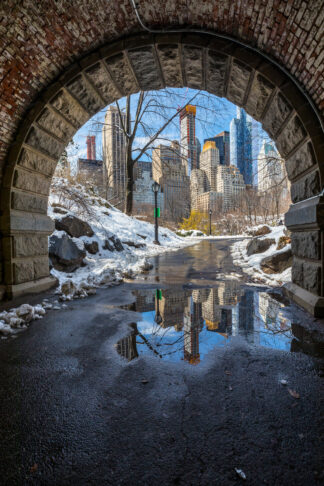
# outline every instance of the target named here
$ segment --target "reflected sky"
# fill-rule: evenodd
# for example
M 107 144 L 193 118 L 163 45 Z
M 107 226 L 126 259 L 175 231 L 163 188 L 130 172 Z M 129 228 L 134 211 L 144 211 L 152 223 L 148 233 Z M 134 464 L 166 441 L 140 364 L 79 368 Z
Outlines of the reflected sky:
M 185 361 L 193 365 L 198 365 L 213 347 L 225 346 L 236 336 L 242 336 L 249 344 L 289 351 L 292 339 L 291 328 L 291 322 L 285 314 L 285 306 L 273 298 L 266 292 L 250 288 L 241 287 L 237 281 L 225 281 L 212 288 L 201 288 L 192 290 L 176 289 L 175 288 L 163 290 L 156 289 L 138 290 L 134 292 L 136 299 L 134 310 L 141 313 L 141 317 L 136 323 L 132 323 L 132 333 L 121 340 L 115 345 L 118 352 L 127 359 L 131 360 L 141 355 L 150 355 L 165 360 L 174 362 Z

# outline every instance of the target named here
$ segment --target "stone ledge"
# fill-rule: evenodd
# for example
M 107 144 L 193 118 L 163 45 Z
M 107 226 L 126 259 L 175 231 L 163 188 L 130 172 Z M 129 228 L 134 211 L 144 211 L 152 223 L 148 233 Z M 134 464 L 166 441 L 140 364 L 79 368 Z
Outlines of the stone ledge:
M 50 289 L 58 284 L 58 280 L 50 275 L 49 277 L 41 278 L 40 279 L 15 285 L 8 285 L 6 288 L 6 297 L 10 299 L 16 298 L 22 295 L 29 294 L 38 293 L 43 292 Z
M 288 229 L 292 230 L 321 229 L 324 225 L 323 220 L 324 222 L 323 214 L 324 216 L 324 196 L 318 195 L 296 203 L 291 205 L 288 211 L 285 216 L 285 223 Z
M 283 288 L 284 294 L 315 317 L 324 317 L 324 297 L 317 296 L 293 283 L 289 282 L 289 283 L 284 284 Z

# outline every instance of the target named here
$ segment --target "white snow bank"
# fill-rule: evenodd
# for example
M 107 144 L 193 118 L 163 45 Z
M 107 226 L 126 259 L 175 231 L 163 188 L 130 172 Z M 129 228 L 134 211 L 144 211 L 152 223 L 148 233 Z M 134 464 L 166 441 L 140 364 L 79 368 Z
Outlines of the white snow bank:
M 281 273 L 271 274 L 267 274 L 263 272 L 260 265 L 263 258 L 286 251 L 291 247 L 290 243 L 280 250 L 276 250 L 280 237 L 285 236 L 284 232 L 286 228 L 283 224 L 272 229 L 271 233 L 270 233 L 258 238 L 260 239 L 271 238 L 275 239 L 275 244 L 271 245 L 269 249 L 262 253 L 253 254 L 249 256 L 247 254 L 247 246 L 251 239 L 246 239 L 234 243 L 231 247 L 231 253 L 233 258 L 233 262 L 241 267 L 244 272 L 254 278 L 256 281 L 263 282 L 269 285 L 276 286 L 291 281 L 291 267 Z
M 75 184 L 74 188 L 82 195 L 89 208 L 89 213 L 85 214 L 76 208 L 69 210 L 66 215 L 54 212 L 53 204 L 59 202 L 63 206 L 67 206 L 57 194 L 51 194 L 48 215 L 54 219 L 61 219 L 68 215 L 74 215 L 89 223 L 94 233 L 94 237 L 87 237 L 73 238 L 80 248 L 84 248 L 84 243 L 98 242 L 99 252 L 94 255 L 88 253 L 84 261 L 86 265 L 68 274 L 54 269 L 50 272 L 59 280 L 59 294 L 64 288 L 64 294 L 68 294 L 68 286 L 70 285 L 72 294 L 77 290 L 82 298 L 82 292 L 89 293 L 89 289 L 104 285 L 111 285 L 121 282 L 123 278 L 132 277 L 148 268 L 147 258 L 169 251 L 173 251 L 195 243 L 179 236 L 165 227 L 159 227 L 159 238 L 160 246 L 153 243 L 155 239 L 154 226 L 150 223 L 131 217 L 112 207 L 103 199 L 97 196 L 88 194 L 83 186 Z M 120 252 L 104 249 L 105 241 L 111 237 L 116 237 L 122 242 L 124 250 Z M 65 180 L 56 178 L 56 187 L 60 184 L 68 184 Z M 60 235 L 62 231 L 54 231 L 53 234 Z
M 23 304 L 17 308 L 13 308 L 8 311 L 2 311 L 0 314 L 0 334 L 1 338 L 5 338 L 10 335 L 16 334 L 24 329 L 29 326 L 29 323 L 34 320 L 41 319 L 45 315 L 46 311 L 46 304 L 45 300 L 42 304 L 38 304 L 34 306 L 27 304 Z

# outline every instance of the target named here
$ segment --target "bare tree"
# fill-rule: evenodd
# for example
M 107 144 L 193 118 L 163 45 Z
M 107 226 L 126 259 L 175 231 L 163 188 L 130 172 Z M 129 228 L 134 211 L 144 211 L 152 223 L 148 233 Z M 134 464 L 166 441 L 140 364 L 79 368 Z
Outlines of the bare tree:
M 133 205 L 134 167 L 141 157 L 148 153 L 165 130 L 170 124 L 179 114 L 179 110 L 173 106 L 165 105 L 159 96 L 159 93 L 141 91 L 137 99 L 134 119 L 132 119 L 132 107 L 133 95 L 126 96 L 126 104 L 124 112 L 119 102 L 115 102 L 118 110 L 120 126 L 126 141 L 125 155 L 126 173 L 126 179 L 125 212 L 132 215 Z M 135 143 L 139 130 L 147 140 L 142 147 L 137 147 Z M 149 118 L 153 116 L 161 121 L 159 128 L 150 123 Z M 197 91 L 187 103 L 191 103 L 197 95 Z
M 158 141 L 170 141 L 176 137 L 165 136 L 165 131 L 169 126 L 173 132 L 179 130 L 179 124 L 177 118 L 183 108 L 194 101 L 200 115 L 197 121 L 210 130 L 214 125 L 218 115 L 224 115 L 226 105 L 219 98 L 197 90 L 191 90 L 188 97 L 188 91 L 163 89 L 159 91 L 141 92 L 137 95 L 130 95 L 125 98 L 125 107 L 122 102 L 116 102 L 119 118 L 118 126 L 126 139 L 125 156 L 126 173 L 125 202 L 124 209 L 127 214 L 131 214 L 133 207 L 134 169 L 135 165 L 144 156 L 150 155 L 152 149 Z M 103 130 L 110 129 L 108 124 L 97 122 L 98 126 L 103 125 Z M 145 140 L 142 145 L 138 147 L 137 140 L 139 136 Z M 186 158 L 181 148 L 180 158 Z

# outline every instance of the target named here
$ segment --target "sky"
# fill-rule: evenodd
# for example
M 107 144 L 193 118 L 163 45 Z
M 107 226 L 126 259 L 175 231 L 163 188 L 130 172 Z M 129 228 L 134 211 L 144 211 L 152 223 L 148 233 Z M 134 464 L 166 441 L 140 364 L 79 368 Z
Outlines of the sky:
M 197 106 L 196 119 L 196 135 L 203 147 L 204 139 L 214 136 L 220 132 L 225 130 L 229 131 L 231 121 L 236 115 L 237 106 L 224 98 L 220 98 L 210 94 L 187 88 L 180 88 L 176 89 L 161 90 L 157 92 L 158 98 L 165 107 L 165 114 L 170 117 L 178 107 L 183 106 L 188 102 Z M 73 137 L 74 147 L 68 147 L 68 154 L 72 167 L 76 165 L 77 158 L 86 158 L 86 139 L 87 135 L 96 135 L 97 158 L 101 158 L 102 151 L 101 132 L 107 107 L 102 110 L 91 118 Z M 251 119 L 253 124 L 253 156 L 254 164 L 256 164 L 257 155 L 261 147 L 262 138 L 268 138 L 266 134 L 262 129 L 261 124 Z M 163 133 L 164 137 L 170 140 L 180 138 L 180 129 L 179 118 L 177 115 L 173 122 L 167 127 Z M 163 125 L 163 119 L 152 112 L 144 117 L 151 130 L 156 130 Z M 147 139 L 143 130 L 139 130 L 135 142 L 136 147 L 142 147 Z M 139 94 L 136 94 L 132 96 L 132 118 L 135 117 L 136 106 Z M 146 155 L 141 156 L 141 160 L 150 160 L 151 151 Z M 119 101 L 121 108 L 124 108 L 126 102 L 124 97 Z M 165 139 L 156 141 L 156 143 L 167 143 Z M 255 168 L 254 173 L 258 172 Z

